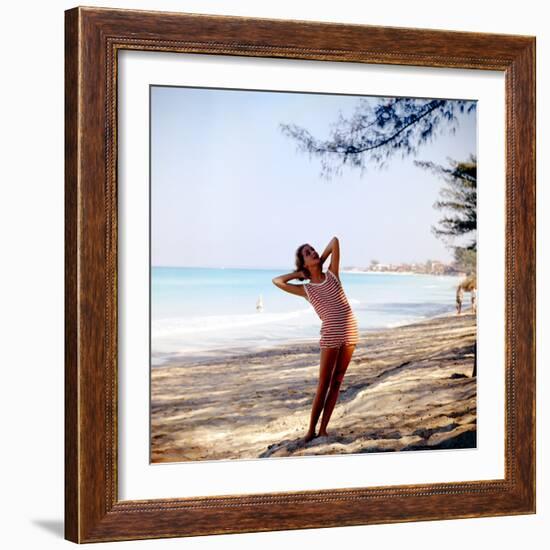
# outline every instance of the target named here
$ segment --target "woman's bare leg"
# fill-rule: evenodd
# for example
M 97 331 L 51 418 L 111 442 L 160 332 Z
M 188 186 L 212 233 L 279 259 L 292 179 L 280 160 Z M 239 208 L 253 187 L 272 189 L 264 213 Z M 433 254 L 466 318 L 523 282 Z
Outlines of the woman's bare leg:
M 324 436 L 328 435 L 326 429 L 330 419 L 338 397 L 341 384 L 355 348 L 355 345 L 343 345 L 340 350 L 331 380 L 330 382 L 329 389 L 324 406 L 319 432 L 319 436 Z
M 339 348 L 321 348 L 320 364 L 319 379 L 316 394 L 312 406 L 311 416 L 309 429 L 305 437 L 305 442 L 309 441 L 315 437 L 315 429 L 324 404 L 327 397 L 327 393 L 330 385 L 331 376 L 334 369 L 338 356 Z

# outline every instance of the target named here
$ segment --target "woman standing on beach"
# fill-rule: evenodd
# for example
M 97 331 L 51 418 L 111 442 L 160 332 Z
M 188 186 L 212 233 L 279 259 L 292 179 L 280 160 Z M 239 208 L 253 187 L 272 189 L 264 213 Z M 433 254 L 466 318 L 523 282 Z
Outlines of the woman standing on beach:
M 320 345 L 320 369 L 317 389 L 312 408 L 309 429 L 305 437 L 306 443 L 316 436 L 315 431 L 319 416 L 323 413 L 318 436 L 327 436 L 327 426 L 337 400 L 342 381 L 358 340 L 358 329 L 357 322 L 345 294 L 339 278 L 339 240 L 334 236 L 320 257 L 313 247 L 307 243 L 300 246 L 296 252 L 296 271 L 273 278 L 273 283 L 283 290 L 303 297 L 309 301 L 322 321 Z M 309 283 L 300 285 L 287 283 L 294 279 L 309 279 Z M 331 254 L 330 268 L 323 274 L 322 265 Z

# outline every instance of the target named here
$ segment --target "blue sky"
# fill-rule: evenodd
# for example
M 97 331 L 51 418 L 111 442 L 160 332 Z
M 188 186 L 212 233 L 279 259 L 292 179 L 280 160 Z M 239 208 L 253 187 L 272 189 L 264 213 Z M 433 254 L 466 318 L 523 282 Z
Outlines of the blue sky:
M 151 91 L 151 250 L 153 265 L 211 267 L 292 268 L 295 248 L 307 241 L 321 253 L 330 238 L 336 234 L 340 241 L 342 266 L 367 266 L 373 258 L 381 262 L 409 262 L 431 260 L 451 261 L 451 252 L 430 232 L 430 226 L 437 223 L 444 213 L 433 208 L 443 182 L 433 174 L 414 166 L 413 157 L 392 159 L 386 169 L 371 168 L 361 178 L 359 170 L 348 170 L 329 182 L 320 177 L 320 161 L 296 150 L 296 143 L 281 132 L 279 123 L 293 123 L 306 128 L 316 137 L 328 138 L 331 124 L 339 114 L 352 115 L 358 96 L 152 86 Z M 416 159 L 445 163 L 448 157 L 461 160 L 476 152 L 476 111 L 462 117 L 456 134 L 444 134 L 420 149 Z

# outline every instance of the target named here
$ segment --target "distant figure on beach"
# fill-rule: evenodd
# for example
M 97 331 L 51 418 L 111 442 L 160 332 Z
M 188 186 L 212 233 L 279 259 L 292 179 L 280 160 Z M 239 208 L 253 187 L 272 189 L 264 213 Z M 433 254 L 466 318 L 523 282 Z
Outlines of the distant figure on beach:
M 313 247 L 307 243 L 298 247 L 295 255 L 296 271 L 273 278 L 273 283 L 281 289 L 304 298 L 309 301 L 322 321 L 320 344 L 320 365 L 319 378 L 316 393 L 313 401 L 309 428 L 303 441 L 307 442 L 318 436 L 328 436 L 327 427 L 339 394 L 340 387 L 358 340 L 358 324 L 339 279 L 339 265 L 340 249 L 337 237 L 333 237 L 320 257 Z M 294 279 L 309 279 L 309 283 L 299 285 L 287 283 Z M 323 274 L 322 265 L 331 254 L 331 261 L 327 271 Z M 314 432 L 322 411 L 323 414 L 318 435 Z
M 261 293 L 257 301 L 256 305 L 256 309 L 258 312 L 262 312 L 263 310 L 263 305 L 262 296 Z
M 457 314 L 460 315 L 462 306 L 464 292 L 462 286 L 457 287 L 456 298 L 456 302 Z
M 476 313 L 477 308 L 477 304 L 476 279 L 475 274 L 471 274 L 458 285 L 456 293 L 456 302 L 457 314 L 461 314 L 463 299 L 464 301 L 464 292 L 471 292 L 471 298 L 472 312 Z

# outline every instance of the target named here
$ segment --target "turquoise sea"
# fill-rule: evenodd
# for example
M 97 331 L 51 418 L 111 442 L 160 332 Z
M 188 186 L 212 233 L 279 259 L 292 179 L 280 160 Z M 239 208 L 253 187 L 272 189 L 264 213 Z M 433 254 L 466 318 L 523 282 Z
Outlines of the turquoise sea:
M 259 269 L 157 267 L 151 269 L 151 357 L 153 365 L 160 365 L 173 358 L 192 361 L 265 349 L 275 345 L 303 341 L 319 342 L 321 322 L 312 307 L 304 298 L 286 293 L 273 285 L 272 278 L 288 271 Z M 405 274 L 360 273 L 339 272 L 345 292 L 357 318 L 360 330 L 370 330 L 396 326 L 443 314 L 454 310 L 456 286 L 461 277 Z M 257 309 L 257 301 L 261 299 L 262 309 Z

